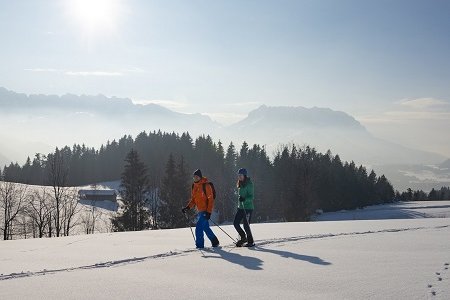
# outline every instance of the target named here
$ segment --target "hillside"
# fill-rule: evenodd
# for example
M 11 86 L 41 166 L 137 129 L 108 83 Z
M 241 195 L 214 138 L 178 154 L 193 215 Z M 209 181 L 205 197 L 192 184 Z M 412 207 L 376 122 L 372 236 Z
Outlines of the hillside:
M 165 230 L 101 234 L 50 239 L 21 240 L 1 242 L 2 256 L 0 263 L 0 299 L 77 299 L 84 298 L 107 299 L 198 299 L 199 294 L 212 299 L 248 298 L 257 299 L 448 299 L 450 295 L 450 255 L 450 218 L 424 218 L 405 220 L 339 221 L 300 223 L 272 223 L 252 225 L 257 246 L 252 249 L 231 247 L 231 240 L 217 228 L 213 227 L 222 244 L 220 249 L 199 251 L 192 248 L 193 242 L 189 229 Z M 224 230 L 234 235 L 233 226 L 222 226 Z M 393 213 L 398 209 L 393 205 L 389 210 Z

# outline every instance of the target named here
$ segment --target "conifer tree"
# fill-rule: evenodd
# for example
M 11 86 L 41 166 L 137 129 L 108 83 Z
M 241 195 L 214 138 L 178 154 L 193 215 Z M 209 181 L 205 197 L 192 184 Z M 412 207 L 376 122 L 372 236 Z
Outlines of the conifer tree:
M 150 216 L 147 205 L 147 196 L 148 180 L 147 169 L 143 162 L 141 161 L 137 152 L 133 148 L 127 155 L 125 160 L 126 164 L 121 177 L 121 188 L 120 192 L 124 206 L 123 207 L 123 211 L 120 215 L 113 219 L 113 227 L 115 231 L 137 231 L 149 228 L 150 224 L 149 220 Z
M 161 204 L 160 215 L 160 226 L 163 228 L 178 228 L 187 226 L 186 219 L 181 212 L 181 208 L 186 205 L 190 195 L 189 176 L 186 169 L 186 164 L 182 155 L 177 165 L 172 154 L 170 154 L 166 166 L 165 178 L 163 178 L 160 193 Z
M 237 197 L 235 193 L 236 187 L 236 172 L 237 168 L 236 164 L 237 156 L 236 150 L 234 144 L 231 142 L 228 146 L 224 161 L 224 168 L 222 177 L 224 182 L 223 188 L 219 192 L 216 207 L 219 211 L 220 215 L 220 221 L 223 222 L 227 220 L 232 221 L 234 216 L 235 210 L 237 206 Z

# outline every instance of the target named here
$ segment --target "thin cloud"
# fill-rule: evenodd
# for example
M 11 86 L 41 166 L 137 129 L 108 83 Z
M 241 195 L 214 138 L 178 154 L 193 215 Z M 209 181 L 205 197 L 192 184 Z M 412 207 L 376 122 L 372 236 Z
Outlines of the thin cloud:
M 110 77 L 119 76 L 123 76 L 128 73 L 144 73 L 148 72 L 143 69 L 136 67 L 137 68 L 132 68 L 124 70 L 114 71 L 104 71 L 100 70 L 94 71 L 79 71 L 69 70 L 50 68 L 28 68 L 23 70 L 30 72 L 35 72 L 60 73 L 69 76 L 103 76 Z
M 446 108 L 450 108 L 450 103 L 446 101 L 438 99 L 432 98 L 418 98 L 416 99 L 404 99 L 398 102 L 401 106 L 409 108 L 415 110 L 432 110 Z
M 90 118 L 94 118 L 96 116 L 93 114 L 89 112 L 79 111 L 72 114 L 75 114 L 73 115 L 80 116 L 85 116 Z
M 28 68 L 30 69 L 25 69 L 25 71 L 34 72 L 61 72 L 61 70 L 50 68 Z
M 126 73 L 147 73 L 147 71 L 141 68 L 137 67 L 132 67 L 134 68 L 130 68 L 123 71 Z
M 387 112 L 386 111 L 385 116 L 396 119 L 413 120 L 449 120 L 450 118 L 450 112 L 442 112 L 420 111 L 390 111 L 392 112 Z
M 98 71 L 68 71 L 64 74 L 71 76 L 108 76 L 106 77 L 115 76 L 123 76 L 124 74 L 120 72 L 116 72 Z
M 443 121 L 450 120 L 450 112 L 425 112 L 403 111 L 388 111 L 377 115 L 361 116 L 355 117 L 358 121 L 364 124 L 404 124 L 408 122 L 415 121 Z
M 390 110 L 378 114 L 361 116 L 356 119 L 363 123 L 379 124 L 388 123 L 405 123 L 409 121 L 433 121 L 450 120 L 450 103 L 444 100 L 429 97 L 427 98 L 407 99 L 403 99 L 394 103 L 394 107 Z

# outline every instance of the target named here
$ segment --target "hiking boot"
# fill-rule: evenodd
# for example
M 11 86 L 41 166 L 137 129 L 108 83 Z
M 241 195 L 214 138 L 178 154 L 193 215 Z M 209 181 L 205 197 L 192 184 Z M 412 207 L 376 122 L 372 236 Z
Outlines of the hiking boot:
M 211 241 L 212 243 L 212 247 L 218 247 L 219 245 L 220 244 L 218 239 L 216 238 Z
M 245 245 L 244 243 L 244 247 L 254 247 L 255 245 L 256 244 L 252 241 L 247 242 Z
M 240 237 L 242 238 L 236 242 L 236 246 L 238 247 L 242 247 L 247 241 L 247 239 L 244 235 L 244 237 Z

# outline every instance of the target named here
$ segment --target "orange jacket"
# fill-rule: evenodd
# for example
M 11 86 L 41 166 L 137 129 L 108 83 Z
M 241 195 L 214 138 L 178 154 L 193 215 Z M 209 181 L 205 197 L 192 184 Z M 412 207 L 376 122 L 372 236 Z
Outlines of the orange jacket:
M 207 178 L 203 177 L 202 179 L 195 183 L 194 183 L 191 194 L 191 199 L 188 205 L 192 209 L 195 205 L 198 211 L 206 211 L 211 213 L 214 205 L 214 201 L 212 189 L 210 184 L 205 184 L 206 196 L 204 192 L 203 185 L 208 182 Z

